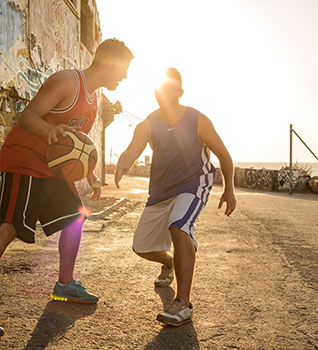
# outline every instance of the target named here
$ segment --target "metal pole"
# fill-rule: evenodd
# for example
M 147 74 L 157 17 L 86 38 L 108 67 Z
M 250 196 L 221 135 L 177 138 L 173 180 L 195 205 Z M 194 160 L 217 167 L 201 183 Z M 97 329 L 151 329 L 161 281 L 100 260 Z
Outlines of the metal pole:
M 106 173 L 105 171 L 106 166 L 105 161 L 105 130 L 102 126 L 101 141 L 101 151 L 102 149 L 101 156 L 101 172 L 100 176 L 101 180 L 101 184 L 103 187 L 106 183 L 105 177 Z
M 291 123 L 290 126 L 290 160 L 289 169 L 290 181 L 289 190 L 289 194 L 292 194 L 292 171 L 293 165 L 292 158 L 293 160 L 292 153 L 292 139 L 293 127 Z

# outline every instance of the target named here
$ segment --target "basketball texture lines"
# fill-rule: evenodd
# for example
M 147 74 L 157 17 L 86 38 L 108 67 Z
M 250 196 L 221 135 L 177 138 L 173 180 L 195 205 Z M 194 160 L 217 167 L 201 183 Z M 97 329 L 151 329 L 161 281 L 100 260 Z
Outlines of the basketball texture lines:
M 89 173 L 93 171 L 97 161 L 97 153 L 96 148 L 91 138 L 86 134 L 77 131 L 73 133 L 66 130 L 66 137 L 60 136 L 58 137 L 58 141 L 50 145 L 49 144 L 47 155 L 48 165 L 54 175 L 67 181 L 77 181 L 86 177 Z

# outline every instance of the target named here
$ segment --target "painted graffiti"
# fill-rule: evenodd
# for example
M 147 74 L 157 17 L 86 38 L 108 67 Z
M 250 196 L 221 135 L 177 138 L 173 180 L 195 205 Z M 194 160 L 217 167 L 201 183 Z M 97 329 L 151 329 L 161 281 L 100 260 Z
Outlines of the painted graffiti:
M 41 1 L 43 0 L 33 0 L 30 5 L 30 31 L 36 36 L 36 44 L 41 46 L 43 50 L 42 58 L 46 65 L 55 56 L 63 67 L 64 68 L 71 68 L 79 64 L 79 25 L 78 20 L 63 0 Z M 68 67 L 64 66 L 67 58 L 72 62 Z
M 241 169 L 244 171 L 245 179 L 245 183 L 238 184 L 244 187 L 265 190 L 271 191 L 278 190 L 289 190 L 290 180 L 289 170 L 278 170 L 256 169 Z M 292 178 L 293 189 L 297 187 L 299 175 L 298 171 L 293 171 Z
M 275 172 L 271 170 L 267 170 L 259 169 L 260 170 L 252 169 L 246 169 L 245 172 L 245 177 L 246 187 L 267 190 L 271 191 L 274 190 L 275 185 L 276 173 L 273 173 Z
M 8 51 L 15 43 L 19 38 L 23 37 L 24 33 L 23 17 L 22 12 L 14 9 L 8 2 L 4 0 L 0 0 L 1 30 L 0 31 L 0 64 Z M 10 30 L 2 30 L 5 28 L 10 28 Z
M 55 19 L 59 25 L 63 25 L 64 23 L 64 14 L 62 5 L 61 0 L 54 0 L 52 6 L 53 6 L 54 14 Z
M 36 70 L 30 66 L 30 62 L 22 55 L 19 56 L 17 60 L 19 69 L 16 75 L 16 88 L 19 95 L 27 99 L 32 99 L 36 94 L 39 89 L 46 79 L 57 70 L 56 64 L 46 68 L 40 63 L 40 59 L 38 51 L 36 47 L 32 51 L 32 57 L 34 57 L 34 60 L 38 66 Z M 17 106 L 17 111 L 21 111 L 25 105 L 20 101 Z
M 278 171 L 277 184 L 278 182 L 278 189 L 282 190 L 287 189 L 285 190 L 289 189 L 290 181 L 290 174 L 289 170 L 282 170 Z M 293 172 L 292 170 L 292 187 L 295 188 L 296 188 L 297 184 L 297 181 L 299 177 L 299 172 L 294 170 Z
M 57 29 L 55 32 L 55 47 L 57 55 L 60 58 L 62 58 L 63 54 L 63 35 L 60 30 L 61 29 Z
M 289 170 L 283 169 L 279 170 L 259 169 L 248 168 L 250 169 L 236 167 L 235 170 L 234 182 L 237 187 L 251 188 L 252 189 L 270 191 L 289 191 L 290 179 Z M 318 190 L 318 177 L 311 178 L 309 175 L 302 175 L 297 170 L 293 170 L 292 177 L 292 189 L 295 191 L 310 191 L 314 193 Z M 214 182 L 216 184 L 223 184 L 223 180 L 221 172 L 219 168 L 217 168 L 216 176 Z

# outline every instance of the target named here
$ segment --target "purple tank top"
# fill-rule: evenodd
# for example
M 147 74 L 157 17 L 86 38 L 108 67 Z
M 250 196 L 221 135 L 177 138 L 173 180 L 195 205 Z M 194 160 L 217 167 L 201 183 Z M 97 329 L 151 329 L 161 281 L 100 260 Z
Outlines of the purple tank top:
M 206 146 L 201 146 L 198 136 L 198 119 L 200 112 L 188 106 L 185 113 L 179 122 L 172 126 L 165 123 L 160 115 L 160 110 L 157 110 L 148 117 L 151 127 L 151 133 L 153 149 L 149 189 L 149 196 L 146 206 L 152 205 L 183 193 L 192 193 L 201 199 L 205 204 L 208 199 L 215 175 L 215 169 L 210 160 L 210 152 Z

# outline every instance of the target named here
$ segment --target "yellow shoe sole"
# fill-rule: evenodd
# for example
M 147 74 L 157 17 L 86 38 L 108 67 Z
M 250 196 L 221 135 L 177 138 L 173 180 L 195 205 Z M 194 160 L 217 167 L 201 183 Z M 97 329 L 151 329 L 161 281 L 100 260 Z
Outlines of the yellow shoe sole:
M 75 299 L 64 297 L 62 297 L 52 294 L 51 293 L 50 297 L 52 300 L 57 301 L 66 302 L 70 302 L 84 304 L 94 304 L 97 302 L 88 302 L 82 301 Z

